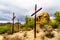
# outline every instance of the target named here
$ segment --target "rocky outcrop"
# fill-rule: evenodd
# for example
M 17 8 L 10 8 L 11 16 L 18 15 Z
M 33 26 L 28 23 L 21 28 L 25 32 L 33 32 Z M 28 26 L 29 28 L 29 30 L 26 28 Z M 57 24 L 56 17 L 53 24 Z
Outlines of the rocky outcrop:
M 42 25 L 44 25 L 48 23 L 49 23 L 50 19 L 50 17 L 48 13 L 47 12 L 43 12 L 39 14 L 36 19 L 36 27 L 38 31 L 41 27 L 42 28 L 41 24 Z

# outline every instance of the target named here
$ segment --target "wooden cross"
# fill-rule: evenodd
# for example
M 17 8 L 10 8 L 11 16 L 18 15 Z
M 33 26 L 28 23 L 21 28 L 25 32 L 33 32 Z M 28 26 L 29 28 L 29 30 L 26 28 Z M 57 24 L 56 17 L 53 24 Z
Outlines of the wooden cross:
M 37 11 L 37 4 L 35 4 L 35 11 L 31 16 L 35 15 L 35 19 L 34 22 L 35 20 L 34 29 L 34 38 L 36 38 L 36 13 L 40 11 L 42 8 L 39 8 Z
M 13 15 L 12 22 L 13 20 L 12 29 L 12 35 L 14 32 L 14 20 L 15 18 L 14 13 L 13 11 Z

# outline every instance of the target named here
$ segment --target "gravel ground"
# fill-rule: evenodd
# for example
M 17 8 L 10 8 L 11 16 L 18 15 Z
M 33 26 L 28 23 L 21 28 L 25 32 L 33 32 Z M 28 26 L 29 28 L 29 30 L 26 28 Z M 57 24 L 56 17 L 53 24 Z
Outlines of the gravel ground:
M 1 34 L 0 36 L 0 40 L 34 40 L 34 33 L 32 29 L 31 31 L 23 31 L 22 33 L 22 31 L 15 33 L 12 35 L 7 35 L 7 34 L 2 36 Z M 60 40 L 60 32 L 54 31 L 51 32 L 55 35 L 53 36 L 55 37 L 49 38 L 45 36 L 45 32 L 41 31 L 39 33 L 35 33 L 37 34 L 37 38 L 35 40 Z

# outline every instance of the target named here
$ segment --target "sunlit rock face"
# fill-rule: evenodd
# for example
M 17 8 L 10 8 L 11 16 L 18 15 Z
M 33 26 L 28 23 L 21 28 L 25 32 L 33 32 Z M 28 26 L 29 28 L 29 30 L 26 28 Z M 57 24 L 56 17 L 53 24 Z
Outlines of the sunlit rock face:
M 36 23 L 37 31 L 41 26 L 41 24 L 45 24 L 49 22 L 50 21 L 50 17 L 48 13 L 47 12 L 43 12 L 37 15 L 39 16 L 36 18 Z

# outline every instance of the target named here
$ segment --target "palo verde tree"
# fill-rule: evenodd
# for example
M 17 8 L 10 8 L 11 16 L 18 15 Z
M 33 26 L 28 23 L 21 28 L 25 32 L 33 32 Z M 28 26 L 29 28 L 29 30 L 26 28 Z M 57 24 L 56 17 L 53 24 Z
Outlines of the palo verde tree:
M 26 24 L 24 24 L 26 28 L 33 28 L 34 24 L 34 18 L 30 17 L 27 17 L 26 15 L 25 23 Z

